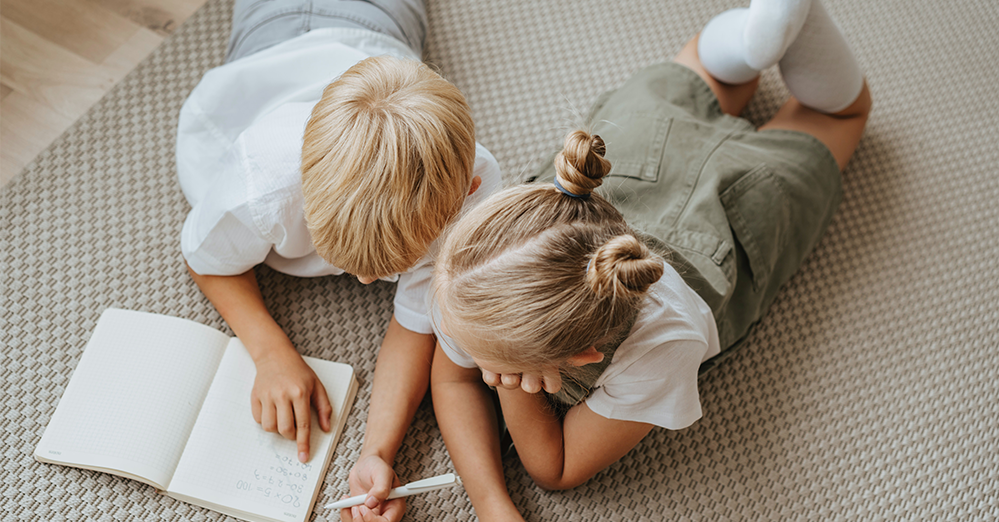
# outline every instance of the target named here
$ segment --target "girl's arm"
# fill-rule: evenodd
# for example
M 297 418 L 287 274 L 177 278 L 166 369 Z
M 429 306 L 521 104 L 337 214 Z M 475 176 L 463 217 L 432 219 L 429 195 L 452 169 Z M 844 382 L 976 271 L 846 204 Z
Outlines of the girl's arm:
M 370 508 L 379 507 L 380 515 L 390 521 L 401 520 L 405 508 L 404 498 L 385 501 L 391 488 L 402 485 L 392 469 L 394 459 L 414 415 L 428 389 L 431 365 L 434 355 L 435 339 L 433 335 L 413 332 L 401 326 L 393 315 L 388 327 L 377 358 L 369 410 L 361 454 L 350 473 L 349 480 L 352 495 L 367 493 L 369 497 L 366 504 Z M 343 510 L 341 515 L 344 520 L 351 520 L 350 510 Z
M 523 520 L 509 496 L 502 467 L 497 418 L 490 391 L 482 382 L 480 370 L 476 368 L 467 369 L 453 363 L 438 344 L 435 352 L 431 380 L 434 408 L 440 429 L 451 458 L 480 520 Z
M 535 482 L 545 489 L 558 490 L 576 487 L 622 457 L 641 441 L 652 428 L 653 424 L 608 419 L 593 412 L 584 402 L 573 407 L 561 421 L 552 411 L 543 395 L 527 393 L 520 388 L 498 388 L 504 417 L 521 461 Z

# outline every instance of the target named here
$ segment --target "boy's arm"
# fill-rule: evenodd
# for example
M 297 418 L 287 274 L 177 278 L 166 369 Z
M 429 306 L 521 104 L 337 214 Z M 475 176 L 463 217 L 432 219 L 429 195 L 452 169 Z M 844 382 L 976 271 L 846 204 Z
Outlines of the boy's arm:
M 453 462 L 480 520 L 523 520 L 509 496 L 502 467 L 497 418 L 490 391 L 482 382 L 480 370 L 476 368 L 467 369 L 457 365 L 449 359 L 438 343 L 435 353 L 431 384 L 435 412 L 442 435 Z
M 332 409 L 325 388 L 312 369 L 308 366 L 266 308 L 253 270 L 234 276 L 210 276 L 198 274 L 188 267 L 192 278 L 243 343 L 255 364 L 257 372 L 251 395 L 251 406 L 253 417 L 266 431 L 279 433 L 288 439 L 297 440 L 300 461 L 308 461 L 311 424 L 310 404 L 316 408 L 321 428 L 329 432 Z
M 368 493 L 366 505 L 373 509 L 380 504 L 380 515 L 389 520 L 400 520 L 406 505 L 403 498 L 385 502 L 391 488 L 401 485 L 392 468 L 395 457 L 415 413 L 427 391 L 435 342 L 433 335 L 413 332 L 401 326 L 393 315 L 378 354 L 364 439 L 360 456 L 350 473 L 351 495 Z M 350 520 L 349 510 L 343 510 L 341 515 L 344 520 Z
M 595 413 L 583 402 L 573 407 L 562 420 L 552 411 L 543 395 L 528 393 L 517 387 L 512 389 L 498 388 L 503 414 L 521 462 L 537 484 L 546 489 L 558 490 L 576 487 L 622 457 L 641 441 L 652 428 L 652 424 L 609 419 Z

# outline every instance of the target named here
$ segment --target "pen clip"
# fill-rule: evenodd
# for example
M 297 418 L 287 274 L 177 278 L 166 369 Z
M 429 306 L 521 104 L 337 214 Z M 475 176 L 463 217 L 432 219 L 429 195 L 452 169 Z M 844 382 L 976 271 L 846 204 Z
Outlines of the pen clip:
M 406 484 L 404 487 L 410 490 L 419 490 L 438 487 L 446 485 L 456 484 L 457 480 L 455 475 L 453 473 L 449 473 L 443 475 L 413 482 Z

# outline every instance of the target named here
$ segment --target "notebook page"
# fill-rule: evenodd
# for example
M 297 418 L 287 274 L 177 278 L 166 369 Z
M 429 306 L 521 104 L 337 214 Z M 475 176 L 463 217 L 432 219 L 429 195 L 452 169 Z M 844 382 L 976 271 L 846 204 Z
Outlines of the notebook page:
M 101 316 L 95 329 L 35 452 L 36 457 L 51 462 L 120 471 L 143 478 L 156 485 L 165 486 L 169 481 L 230 337 L 212 328 L 192 321 L 162 315 L 108 308 Z
M 352 402 L 353 369 L 347 365 L 306 357 L 306 361 L 316 372 L 326 389 L 333 407 L 332 425 L 336 428 L 330 433 L 323 432 L 313 411 L 309 463 L 303 464 L 297 461 L 297 442 L 283 438 L 280 434 L 265 432 L 253 419 L 250 404 L 250 395 L 255 375 L 255 366 L 239 339 L 232 339 L 224 357 L 168 490 L 171 495 L 209 507 L 242 518 L 249 513 L 276 520 L 293 521 L 307 520 L 345 417 Z

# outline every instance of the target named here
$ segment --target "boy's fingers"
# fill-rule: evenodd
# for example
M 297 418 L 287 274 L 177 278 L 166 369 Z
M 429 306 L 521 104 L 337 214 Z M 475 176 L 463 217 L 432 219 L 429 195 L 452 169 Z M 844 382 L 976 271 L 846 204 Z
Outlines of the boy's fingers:
M 262 423 L 261 416 L 261 409 L 262 411 L 261 403 L 256 396 L 251 396 L 251 410 L 254 421 L 260 424 Z
M 317 415 L 319 419 L 321 429 L 327 432 L 331 431 L 331 423 L 332 407 L 325 389 L 321 382 L 317 379 L 315 387 L 313 391 L 313 403 L 317 411 Z
M 306 463 L 309 459 L 309 452 L 311 425 L 311 413 L 308 398 L 294 401 L 294 410 L 296 425 L 296 430 L 299 462 Z
M 268 402 L 268 403 L 261 403 L 261 425 L 264 430 L 272 433 L 277 431 L 277 418 L 275 408 L 273 404 Z
M 292 404 L 288 402 L 284 402 L 276 405 L 277 423 L 278 432 L 287 439 L 291 440 L 295 440 L 296 431 L 295 416 Z

